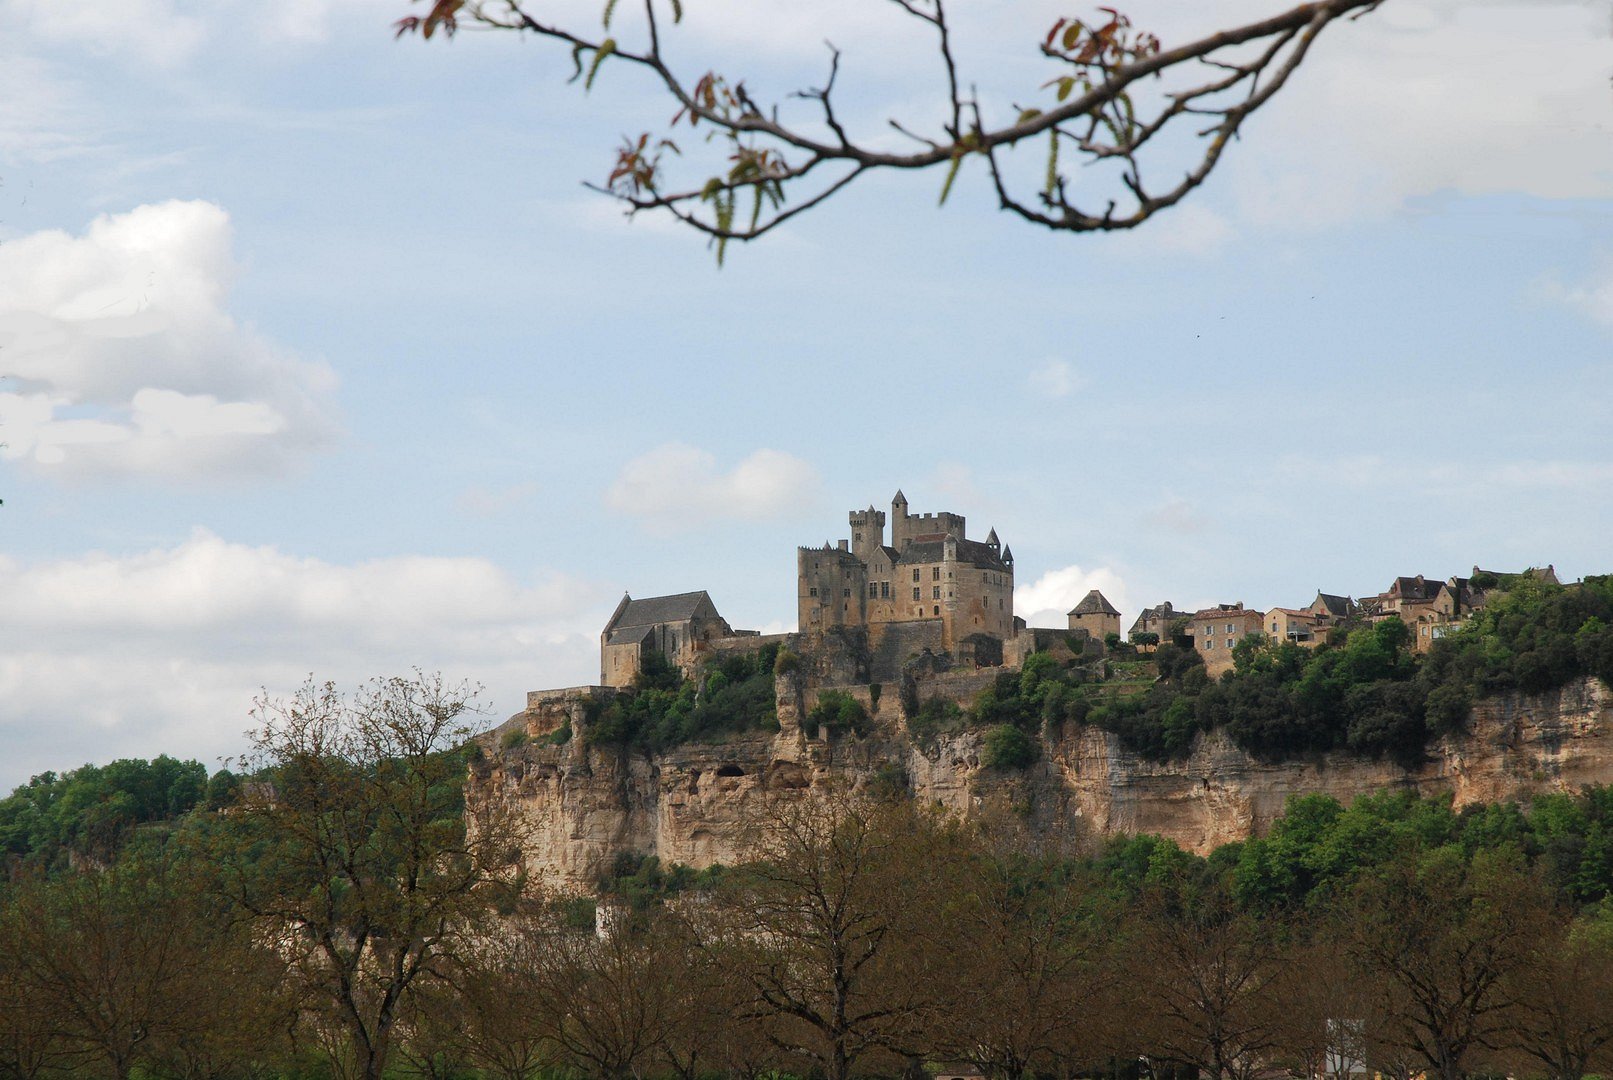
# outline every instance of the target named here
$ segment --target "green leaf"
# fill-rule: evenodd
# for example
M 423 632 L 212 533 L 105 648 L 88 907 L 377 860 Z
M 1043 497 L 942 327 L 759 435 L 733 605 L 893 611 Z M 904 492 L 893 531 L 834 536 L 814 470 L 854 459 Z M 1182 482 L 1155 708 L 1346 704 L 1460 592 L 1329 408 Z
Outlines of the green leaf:
M 618 0 L 607 0 L 603 12 L 603 25 L 607 30 L 610 26 L 611 22 Z
M 683 9 L 681 0 L 670 0 L 675 23 L 680 23 L 683 15 Z
M 596 50 L 585 81 L 585 91 L 591 89 L 598 71 L 606 57 L 615 51 L 616 44 L 613 38 L 606 38 Z
M 1056 128 L 1051 133 L 1049 152 L 1046 174 L 1046 193 L 1051 198 L 1057 189 L 1059 144 L 1059 133 Z
M 960 168 L 963 155 L 957 152 L 952 158 L 939 198 L 938 206 L 944 205 L 949 195 L 951 188 Z

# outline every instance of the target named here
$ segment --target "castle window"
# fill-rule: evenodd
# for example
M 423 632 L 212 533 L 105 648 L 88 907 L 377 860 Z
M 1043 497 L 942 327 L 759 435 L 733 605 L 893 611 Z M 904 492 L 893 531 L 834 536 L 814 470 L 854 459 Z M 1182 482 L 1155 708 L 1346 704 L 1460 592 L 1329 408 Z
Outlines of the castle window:
M 818 591 L 816 587 L 809 588 L 809 593 L 810 597 L 816 598 L 818 594 Z
M 887 580 L 880 582 L 880 599 L 890 599 L 890 584 Z
M 941 580 L 941 568 L 937 566 L 932 568 L 932 580 L 937 581 Z
M 921 591 L 919 587 L 915 586 L 912 591 L 914 593 L 912 598 L 916 601 L 920 599 Z
M 853 533 L 854 543 L 861 544 L 863 538 L 861 531 Z
M 868 594 L 869 598 L 876 598 L 878 593 L 877 587 L 877 583 L 873 582 L 869 582 L 868 587 Z
M 849 599 L 852 591 L 848 588 L 843 590 L 843 598 Z
M 913 576 L 913 581 L 917 583 L 920 579 L 920 568 L 914 568 L 912 572 Z
M 940 599 L 941 593 L 941 586 L 934 586 L 932 589 L 932 599 Z
M 935 616 L 939 616 L 940 610 L 938 606 L 934 606 L 933 613 Z

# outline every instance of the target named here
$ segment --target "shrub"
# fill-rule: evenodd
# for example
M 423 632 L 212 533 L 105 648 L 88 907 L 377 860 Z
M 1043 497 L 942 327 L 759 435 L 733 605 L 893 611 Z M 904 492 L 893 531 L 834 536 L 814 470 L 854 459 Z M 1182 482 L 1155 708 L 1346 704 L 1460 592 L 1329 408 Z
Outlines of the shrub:
M 989 768 L 1008 769 L 1024 769 L 1036 761 L 1039 756 L 1039 748 L 1036 740 L 1017 727 L 1009 724 L 1000 724 L 987 731 L 982 744 L 982 764 Z
M 820 694 L 817 703 L 808 715 L 808 723 L 822 728 L 834 734 L 850 731 L 858 735 L 865 735 L 869 728 L 869 716 L 866 708 L 852 696 L 842 691 L 826 690 Z
M 518 726 L 507 731 L 500 737 L 500 746 L 502 750 L 509 751 L 518 748 L 527 744 L 529 740 L 528 734 L 523 727 Z

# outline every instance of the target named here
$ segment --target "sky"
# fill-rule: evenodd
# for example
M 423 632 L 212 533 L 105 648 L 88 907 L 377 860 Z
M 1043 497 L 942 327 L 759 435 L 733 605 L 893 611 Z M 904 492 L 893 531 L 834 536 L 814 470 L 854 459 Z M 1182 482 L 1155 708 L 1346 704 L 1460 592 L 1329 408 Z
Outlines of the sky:
M 731 248 L 721 270 L 701 239 L 662 220 L 628 219 L 582 181 L 603 181 L 621 135 L 664 124 L 673 109 L 634 73 L 607 63 L 591 93 L 567 83 L 569 56 L 505 33 L 393 41 L 390 23 L 423 7 L 401 0 L 0 0 L 0 587 L 0 790 L 45 770 L 164 752 L 216 764 L 242 750 L 255 698 L 284 695 L 309 677 L 344 684 L 420 669 L 479 684 L 490 721 L 518 711 L 525 691 L 596 679 L 599 631 L 618 598 L 705 589 L 736 628 L 794 629 L 794 547 L 848 536 L 846 512 L 906 493 L 915 511 L 952 510 L 1014 548 L 1019 613 L 1048 626 L 1096 586 L 1131 619 L 1144 604 L 1304 606 L 1318 591 L 1371 595 L 1397 575 L 1554 564 L 1564 580 L 1613 570 L 1613 11 L 1609 0 L 1388 0 L 1371 16 L 1331 28 L 1287 88 L 1251 121 L 1205 188 L 1132 234 L 1048 235 L 1000 213 L 979 170 L 965 168 L 944 207 L 938 174 L 869 178 L 757 244 Z M 933 122 L 937 72 L 923 36 L 873 0 L 684 0 L 690 14 L 669 45 L 688 71 L 719 64 L 765 97 L 820 83 L 832 39 L 853 130 L 878 140 L 891 116 Z M 1056 16 L 1091 13 L 1047 0 L 976 0 L 957 9 L 959 63 L 989 104 L 1029 99 L 1051 72 L 1034 47 Z M 1129 15 L 1169 44 L 1282 7 L 1273 0 L 1136 0 Z M 591 25 L 597 5 L 555 0 L 545 6 Z

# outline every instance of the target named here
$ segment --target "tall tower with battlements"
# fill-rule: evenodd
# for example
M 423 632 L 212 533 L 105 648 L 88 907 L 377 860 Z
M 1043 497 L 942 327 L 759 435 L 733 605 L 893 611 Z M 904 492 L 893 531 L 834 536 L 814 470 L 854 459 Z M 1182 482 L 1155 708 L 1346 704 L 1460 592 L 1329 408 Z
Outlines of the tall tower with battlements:
M 1001 546 L 994 530 L 985 542 L 967 539 L 965 517 L 950 512 L 911 515 L 905 495 L 899 490 L 891 502 L 889 543 L 885 542 L 886 515 L 873 507 L 848 513 L 852 538 L 818 548 L 798 548 L 798 612 L 800 632 L 811 633 L 838 627 L 864 627 L 872 633 L 893 624 L 913 624 L 914 633 L 948 649 L 977 634 L 1004 641 L 1014 636 L 1012 553 Z

